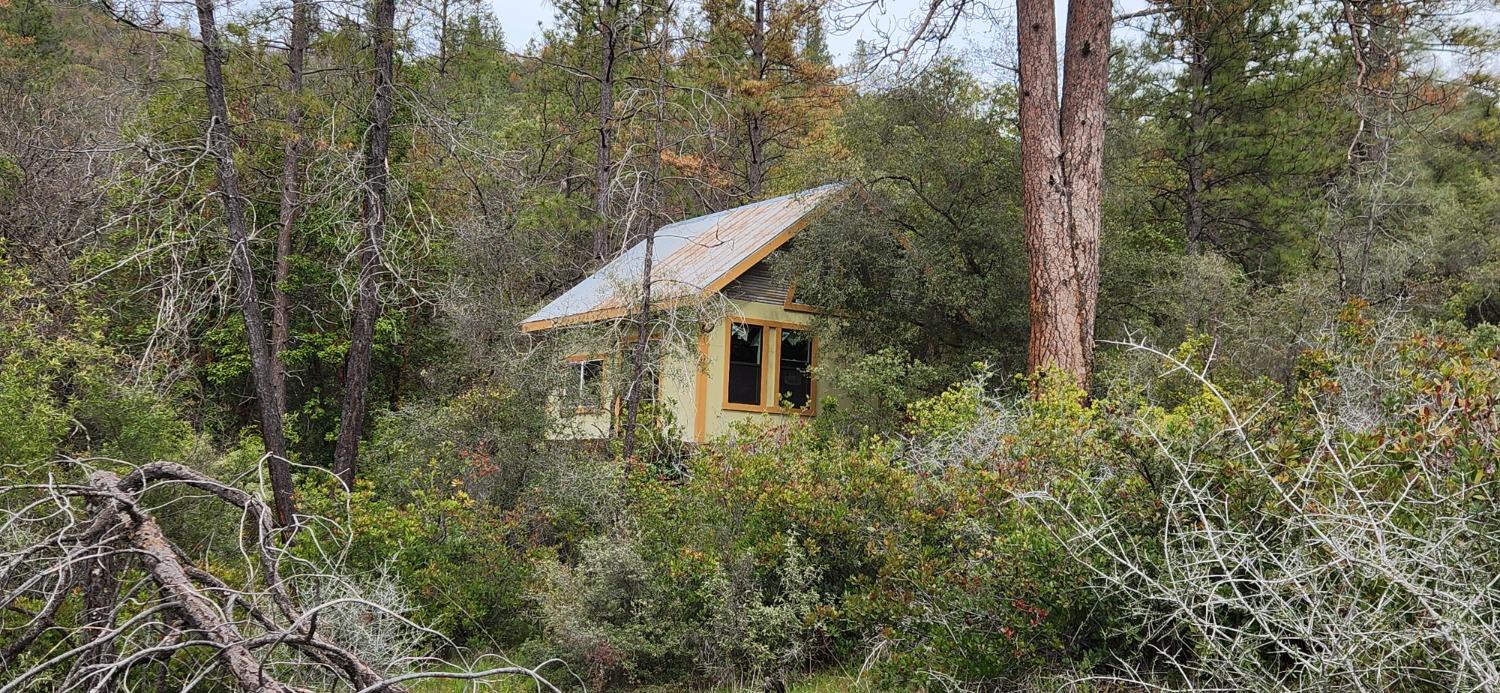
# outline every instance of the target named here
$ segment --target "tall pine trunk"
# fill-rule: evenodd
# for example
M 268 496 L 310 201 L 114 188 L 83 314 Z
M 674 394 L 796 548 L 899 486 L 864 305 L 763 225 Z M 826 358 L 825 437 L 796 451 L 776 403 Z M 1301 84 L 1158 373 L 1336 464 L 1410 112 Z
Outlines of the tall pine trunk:
M 226 220 L 231 270 L 234 276 L 239 307 L 245 324 L 252 378 L 260 417 L 262 439 L 269 457 L 268 463 L 278 525 L 287 526 L 293 522 L 292 481 L 278 399 L 274 390 L 276 358 L 269 346 L 250 252 L 244 199 L 241 192 L 233 155 L 233 146 L 222 70 L 223 50 L 218 41 L 213 0 L 195 0 L 200 27 L 205 89 L 211 119 L 208 135 L 208 149 L 216 164 L 216 176 Z
M 1189 5 L 1182 19 L 1188 37 L 1189 49 L 1187 61 L 1188 84 L 1190 88 L 1184 145 L 1186 149 L 1183 166 L 1186 179 L 1183 194 L 1186 251 L 1190 259 L 1196 259 L 1202 254 L 1206 236 L 1206 215 L 1207 173 L 1204 158 L 1206 148 L 1209 102 L 1210 74 L 1204 41 L 1203 16 L 1206 10 Z M 1184 297 L 1185 327 L 1195 331 L 1202 329 L 1204 321 L 1203 308 L 1206 298 L 1196 291 L 1189 291 Z
M 623 431 L 622 456 L 627 460 L 634 456 L 638 433 L 639 412 L 645 384 L 651 323 L 654 250 L 654 234 L 666 215 L 663 208 L 665 198 L 661 173 L 661 162 L 667 146 L 666 133 L 669 53 L 671 41 L 671 5 L 664 12 L 659 41 L 657 46 L 656 83 L 654 93 L 653 156 L 649 171 L 649 209 L 642 216 L 645 220 L 646 232 L 641 289 L 642 293 L 635 345 L 632 358 L 631 379 L 626 398 L 626 418 Z
M 1023 221 L 1030 282 L 1029 308 L 1030 324 L 1028 367 L 1031 372 L 1055 367 L 1070 376 L 1079 386 L 1087 388 L 1092 374 L 1094 345 L 1093 334 L 1098 290 L 1102 160 L 1111 15 L 1109 0 L 1075 0 L 1069 5 L 1064 51 L 1064 73 L 1059 106 L 1054 10 L 1052 0 L 1019 0 L 1017 10 L 1020 87 L 1020 121 Z
M 768 170 L 766 139 L 766 107 L 758 101 L 764 97 L 758 96 L 753 100 L 752 111 L 746 120 L 749 159 L 747 163 L 747 197 L 751 200 L 756 200 L 762 195 Z M 754 17 L 749 44 L 755 77 L 758 82 L 764 82 L 768 76 L 767 71 L 766 0 L 754 0 Z
M 380 313 L 379 296 L 379 276 L 382 265 L 381 254 L 386 232 L 387 217 L 388 159 L 394 98 L 394 0 L 375 0 L 373 47 L 375 77 L 365 153 L 363 219 L 364 234 L 358 252 L 359 268 L 349 351 L 347 355 L 340 423 L 334 458 L 334 473 L 351 488 L 355 478 L 358 452 L 366 411 L 375 325 Z
M 626 416 L 622 432 L 622 457 L 627 460 L 634 456 L 637 438 L 637 429 L 646 369 L 650 331 L 652 278 L 655 230 L 648 228 L 645 243 L 642 280 L 641 285 L 643 293 L 636 328 L 636 342 L 632 353 L 631 381 L 627 389 L 625 406 Z
M 271 348 L 274 361 L 273 385 L 278 412 L 287 412 L 286 373 L 284 357 L 289 338 L 289 318 L 290 302 L 286 292 L 286 284 L 289 278 L 293 231 L 300 208 L 300 158 L 304 145 L 301 128 L 304 62 L 309 36 L 311 0 L 293 0 L 287 63 L 288 75 L 286 87 L 290 102 L 285 120 L 287 134 L 283 149 L 283 162 L 276 256 L 272 294 Z
M 614 98 L 617 65 L 620 57 L 619 52 L 619 0 L 604 0 L 600 8 L 601 56 L 599 80 L 598 122 L 596 148 L 594 205 L 598 220 L 593 243 L 593 253 L 596 260 L 607 259 L 610 249 L 610 195 L 614 172 L 613 143 L 615 129 Z

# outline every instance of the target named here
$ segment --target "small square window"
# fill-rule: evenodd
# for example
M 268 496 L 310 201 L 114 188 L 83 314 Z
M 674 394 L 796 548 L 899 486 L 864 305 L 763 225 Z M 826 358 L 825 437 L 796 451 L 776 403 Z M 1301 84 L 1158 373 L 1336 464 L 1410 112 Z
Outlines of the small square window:
M 570 380 L 565 393 L 566 404 L 581 410 L 585 409 L 592 410 L 601 408 L 603 399 L 602 382 L 603 360 L 581 360 L 570 362 Z

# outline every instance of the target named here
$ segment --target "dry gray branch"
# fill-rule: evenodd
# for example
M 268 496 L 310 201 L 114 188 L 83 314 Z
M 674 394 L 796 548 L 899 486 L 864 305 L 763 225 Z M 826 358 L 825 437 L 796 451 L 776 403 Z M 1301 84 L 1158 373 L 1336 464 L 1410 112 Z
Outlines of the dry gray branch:
M 338 522 L 310 517 L 296 537 L 305 540 L 295 552 L 286 543 L 290 537 L 273 526 L 273 510 L 259 497 L 180 464 L 161 461 L 133 468 L 113 460 L 62 460 L 44 474 L 33 468 L 7 467 L 0 492 L 0 601 L 22 620 L 10 619 L 0 632 L 1 693 L 45 687 L 52 690 L 78 691 L 222 685 L 245 691 L 404 690 L 400 683 L 428 676 L 475 677 L 505 673 L 530 676 L 540 686 L 551 687 L 535 670 L 517 666 L 486 672 L 422 672 L 415 666 L 431 661 L 411 654 L 445 638 L 405 617 L 405 597 L 390 579 L 344 578 L 339 567 L 348 547 L 313 535 Z M 240 564 L 232 567 L 196 561 L 172 539 L 158 517 L 169 517 L 185 502 L 206 502 L 237 518 Z M 81 617 L 66 605 L 79 600 L 86 606 Z

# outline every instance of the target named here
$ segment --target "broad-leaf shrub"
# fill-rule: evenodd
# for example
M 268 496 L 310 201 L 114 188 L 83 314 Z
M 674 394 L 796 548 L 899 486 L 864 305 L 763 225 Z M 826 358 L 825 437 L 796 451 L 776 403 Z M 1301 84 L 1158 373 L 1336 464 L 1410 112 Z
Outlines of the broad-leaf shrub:
M 589 544 L 578 565 L 550 566 L 537 598 L 549 640 L 559 644 L 598 684 L 621 683 L 689 675 L 705 681 L 759 686 L 839 660 L 864 660 L 874 646 L 870 680 L 889 687 L 932 685 L 938 675 L 976 681 L 1013 680 L 1053 659 L 1077 654 L 1092 646 L 1097 620 L 1080 588 L 1082 573 L 1024 504 L 1015 502 L 1016 489 L 1048 469 L 1025 460 L 1006 464 L 985 456 L 942 468 L 912 462 L 907 445 L 873 436 L 855 444 L 811 426 L 776 427 L 749 426 L 691 456 L 681 477 L 663 478 L 643 469 L 630 476 L 629 524 L 618 535 Z M 1033 456 L 1079 454 L 1095 445 L 1066 417 L 1082 412 L 1073 396 L 1061 394 L 1027 406 L 1037 434 L 1015 448 Z M 913 410 L 913 427 L 957 438 L 980 426 L 979 395 L 973 385 L 963 385 Z
M 443 633 L 457 644 L 492 649 L 522 641 L 532 632 L 522 594 L 530 570 L 525 533 L 515 515 L 492 505 L 475 501 L 457 484 L 441 485 L 428 478 L 424 488 L 414 491 L 406 501 L 393 501 L 375 492 L 370 484 L 360 481 L 352 493 L 346 495 L 335 480 L 304 484 L 299 511 L 335 519 L 348 535 L 335 538 L 347 544 L 347 569 L 367 576 L 393 576 L 412 599 L 412 620 Z
M 1495 480 L 1500 330 L 1441 326 L 1396 339 L 1354 305 L 1301 359 L 1292 385 L 1206 376 L 1206 343 L 1150 356 L 1160 364 L 1151 387 L 1115 386 L 1090 402 L 1060 379 L 1044 378 L 1029 396 L 995 401 L 970 384 L 907 407 L 899 437 L 851 440 L 815 425 L 747 427 L 689 457 L 679 478 L 637 469 L 629 478 L 629 501 L 615 535 L 590 546 L 582 563 L 560 570 L 540 604 L 549 635 L 567 643 L 591 636 L 584 660 L 602 683 L 680 677 L 755 685 L 834 662 L 861 664 L 860 681 L 881 689 L 1006 688 L 1046 684 L 1053 675 L 1176 686 L 1269 689 L 1483 689 L 1500 684 L 1500 603 L 1493 583 L 1500 566 Z
M 23 268 L 11 266 L 4 245 L 0 242 L 0 464 L 14 464 L 34 470 L 58 455 L 108 456 L 140 463 L 163 459 L 182 459 L 198 442 L 191 428 L 165 399 L 149 389 L 123 384 L 133 379 L 128 358 L 105 338 L 103 320 L 77 295 L 52 293 L 34 281 Z

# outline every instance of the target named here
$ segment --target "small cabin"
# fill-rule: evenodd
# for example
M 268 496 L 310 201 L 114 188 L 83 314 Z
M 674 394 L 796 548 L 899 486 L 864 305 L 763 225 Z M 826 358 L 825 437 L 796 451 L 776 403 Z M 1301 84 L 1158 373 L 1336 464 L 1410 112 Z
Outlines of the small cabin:
M 675 325 L 653 332 L 652 339 L 676 342 L 676 348 L 653 349 L 653 363 L 641 396 L 674 421 L 671 433 L 687 442 L 703 442 L 730 431 L 735 422 L 768 417 L 790 419 L 815 416 L 823 391 L 814 374 L 820 358 L 818 341 L 809 327 L 817 310 L 796 300 L 795 288 L 779 278 L 771 266 L 776 253 L 783 250 L 845 190 L 844 184 L 831 184 L 663 226 L 654 232 L 650 286 L 653 311 L 677 312 Z M 616 338 L 602 345 L 585 339 L 557 365 L 566 371 L 565 385 L 548 405 L 556 421 L 555 439 L 598 439 L 612 436 L 625 416 L 624 376 L 633 365 L 630 330 L 641 304 L 646 242 L 642 240 L 521 322 L 523 331 L 561 340 L 616 325 Z

